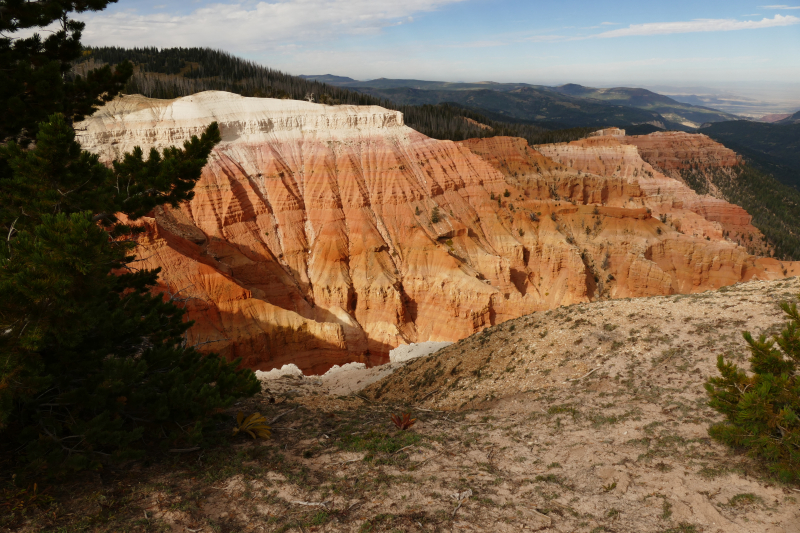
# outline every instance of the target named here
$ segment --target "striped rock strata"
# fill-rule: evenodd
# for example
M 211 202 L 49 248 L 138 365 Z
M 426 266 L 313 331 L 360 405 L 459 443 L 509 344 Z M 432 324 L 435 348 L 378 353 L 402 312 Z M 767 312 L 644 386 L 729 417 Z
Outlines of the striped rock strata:
M 373 364 L 387 362 L 389 349 L 410 342 L 458 340 L 488 326 L 532 311 L 599 298 L 695 292 L 750 279 L 782 277 L 780 264 L 755 258 L 722 237 L 719 223 L 688 207 L 694 200 L 680 182 L 658 175 L 639 157 L 636 147 L 602 139 L 532 149 L 522 139 L 498 138 L 457 143 L 430 139 L 404 125 L 402 114 L 377 107 L 329 106 L 296 101 L 249 98 L 222 92 L 208 92 L 169 101 L 129 95 L 115 100 L 77 127 L 82 145 L 108 161 L 138 145 L 146 149 L 179 144 L 217 120 L 224 140 L 216 147 L 195 190 L 195 198 L 178 209 L 158 209 L 140 221 L 146 228 L 138 251 L 144 267 L 162 267 L 161 289 L 182 295 L 194 324 L 190 340 L 263 371 L 293 362 L 306 372 L 319 373 L 336 364 L 357 361 Z M 680 220 L 664 223 L 656 215 L 680 212 Z

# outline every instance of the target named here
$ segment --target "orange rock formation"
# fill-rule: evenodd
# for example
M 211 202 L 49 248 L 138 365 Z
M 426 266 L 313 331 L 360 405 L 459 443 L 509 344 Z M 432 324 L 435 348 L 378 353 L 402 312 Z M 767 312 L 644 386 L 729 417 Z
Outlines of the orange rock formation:
M 783 266 L 775 261 L 757 259 L 721 236 L 725 224 L 749 225 L 749 216 L 737 207 L 697 196 L 680 182 L 658 172 L 640 157 L 637 147 L 621 136 L 600 136 L 572 143 L 531 147 L 522 139 L 500 137 L 456 143 L 431 139 L 403 125 L 402 114 L 375 107 L 332 107 L 304 102 L 246 98 L 218 91 L 169 101 L 127 96 L 114 101 L 80 126 L 83 146 L 110 159 L 137 145 L 162 147 L 181 142 L 216 119 L 224 139 L 213 153 L 190 202 L 178 209 L 158 209 L 142 221 L 147 230 L 138 248 L 144 267 L 162 267 L 162 289 L 187 299 L 188 316 L 197 322 L 190 331 L 190 341 L 243 360 L 250 368 L 266 370 L 291 362 L 312 374 L 349 361 L 385 363 L 389 349 L 408 342 L 460 339 L 490 325 L 537 310 L 600 298 L 696 292 L 754 278 L 781 278 Z

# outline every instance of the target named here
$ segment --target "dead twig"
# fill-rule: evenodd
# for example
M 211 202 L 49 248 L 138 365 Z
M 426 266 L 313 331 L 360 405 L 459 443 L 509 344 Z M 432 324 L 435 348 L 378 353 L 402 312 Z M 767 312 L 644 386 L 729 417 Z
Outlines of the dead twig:
M 460 493 L 453 494 L 452 497 L 458 501 L 458 506 L 452 511 L 452 517 L 455 517 L 456 513 L 462 505 L 464 500 L 465 500 L 472 496 L 472 492 L 470 488 L 465 491 Z
M 597 367 L 586 374 L 577 378 L 569 379 L 565 380 L 568 382 L 573 381 L 577 381 L 589 376 L 590 375 L 601 368 L 603 367 Z
M 420 462 L 415 465 L 414 464 L 415 468 L 418 468 L 419 467 L 428 461 L 440 455 L 442 455 L 441 451 L 440 453 L 437 453 Z
M 491 458 L 494 453 L 495 453 L 497 447 L 493 446 L 492 445 L 491 450 L 487 455 L 487 461 L 490 462 L 491 462 Z
M 327 508 L 327 507 L 330 503 L 330 501 L 318 502 L 310 502 L 296 501 L 292 501 L 291 503 L 299 505 L 308 506 L 313 506 Z
M 407 446 L 402 448 L 398 450 L 391 455 L 393 455 L 397 454 L 406 449 L 411 448 L 417 446 L 412 444 L 412 445 Z
M 333 463 L 328 463 L 331 465 L 338 465 L 351 463 L 361 461 L 364 459 L 362 458 L 356 458 L 358 459 L 353 459 L 351 460 Z
M 440 388 L 438 388 L 434 390 L 425 395 L 424 397 L 419 400 L 419 402 L 422 402 L 426 400 L 426 399 L 440 390 L 442 389 Z
M 358 506 L 362 505 L 363 502 L 357 501 L 349 506 L 345 512 L 348 512 L 354 508 Z
M 374 404 L 374 402 L 365 397 L 361 395 L 355 394 L 354 396 L 367 402 L 371 404 Z
M 292 412 L 296 411 L 299 407 L 294 408 L 296 409 L 291 409 L 283 412 L 278 415 L 269 422 L 269 426 L 270 425 L 274 423 L 282 417 Z

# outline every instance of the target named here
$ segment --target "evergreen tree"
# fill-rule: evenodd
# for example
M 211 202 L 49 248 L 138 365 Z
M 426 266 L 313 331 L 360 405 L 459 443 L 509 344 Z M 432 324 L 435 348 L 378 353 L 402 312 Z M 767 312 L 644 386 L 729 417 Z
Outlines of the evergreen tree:
M 3 80 L 0 84 L 0 140 L 14 138 L 24 146 L 35 137 L 37 125 L 55 112 L 62 113 L 69 120 L 80 120 L 95 110 L 97 106 L 114 98 L 134 71 L 131 64 L 123 60 L 113 71 L 107 66 L 87 72 L 85 76 L 68 76 L 73 62 L 82 55 L 81 34 L 85 24 L 67 17 L 72 12 L 100 11 L 115 0 L 0 0 L 0 70 L 3 74 Z M 38 32 L 27 38 L 13 38 L 9 36 L 21 30 L 46 27 L 54 23 L 58 26 L 43 40 Z
M 78 145 L 71 123 L 118 90 L 127 77 L 124 69 L 100 74 L 92 82 L 64 81 L 65 64 L 73 60 L 83 24 L 68 20 L 68 12 L 104 8 L 108 1 L 63 2 L 57 1 L 24 2 L 0 0 L 0 16 L 5 32 L 61 21 L 62 35 L 51 44 L 34 36 L 20 49 L 20 41 L 3 40 L 2 62 L 13 56 L 9 85 L 24 87 L 44 69 L 50 87 L 61 88 L 62 101 L 56 102 L 43 91 L 19 94 L 20 111 L 13 120 L 0 114 L 0 135 L 7 141 L 0 149 L 0 224 L 3 240 L 0 256 L 0 442 L 27 456 L 31 466 L 53 472 L 97 466 L 103 459 L 136 457 L 146 445 L 188 446 L 199 443 L 211 419 L 238 397 L 254 394 L 260 387 L 252 372 L 212 354 L 204 355 L 185 345 L 185 334 L 191 323 L 183 320 L 184 311 L 154 291 L 159 271 L 133 269 L 136 226 L 130 223 L 160 205 L 176 206 L 194 196 L 192 190 L 214 145 L 220 140 L 218 126 L 212 123 L 200 138 L 194 137 L 182 147 L 144 153 L 138 148 L 109 168 Z M 43 53 L 50 62 L 40 62 Z
M 705 386 L 710 398 L 709 405 L 726 416 L 726 420 L 711 427 L 709 432 L 712 437 L 726 444 L 748 450 L 751 455 L 765 460 L 771 470 L 781 479 L 788 482 L 800 482 L 800 377 L 797 372 L 800 361 L 800 315 L 796 305 L 784 302 L 780 306 L 790 320 L 780 334 L 769 341 L 763 334 L 756 341 L 749 332 L 742 333 L 751 351 L 751 375 L 719 356 L 717 366 L 722 376 L 710 378 Z

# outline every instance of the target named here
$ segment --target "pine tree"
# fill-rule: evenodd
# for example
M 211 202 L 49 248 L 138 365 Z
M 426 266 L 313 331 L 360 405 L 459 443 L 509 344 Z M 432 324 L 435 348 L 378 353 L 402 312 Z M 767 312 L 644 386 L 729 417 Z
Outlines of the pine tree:
M 787 482 L 800 482 L 800 377 L 797 372 L 800 361 L 800 316 L 796 305 L 783 302 L 781 308 L 790 320 L 780 334 L 769 340 L 762 334 L 756 341 L 749 332 L 742 333 L 751 351 L 751 375 L 719 355 L 717 367 L 722 376 L 710 378 L 705 386 L 710 398 L 709 405 L 726 416 L 726 420 L 711 427 L 709 432 L 712 437 L 726 444 L 747 450 L 751 455 L 763 459 L 772 471 L 781 479 Z
M 80 37 L 85 24 L 68 18 L 69 12 L 99 11 L 117 0 L 41 0 L 34 2 L 26 0 L 0 0 L 0 72 L 4 73 L 0 87 L 0 140 L 14 138 L 21 144 L 26 145 L 35 137 L 38 123 L 45 121 L 50 114 L 60 112 L 70 121 L 80 121 L 103 103 L 111 100 L 117 95 L 133 72 L 132 65 L 126 61 L 120 62 L 113 71 L 107 66 L 87 72 L 85 76 L 69 76 L 73 62 L 82 56 Z M 19 31 L 48 26 L 57 23 L 57 31 L 50 31 L 44 40 L 38 32 L 27 38 L 13 38 L 9 36 Z
M 192 324 L 183 320 L 184 310 L 154 291 L 159 271 L 137 270 L 133 266 L 137 226 L 131 223 L 160 205 L 176 206 L 194 196 L 192 190 L 214 145 L 220 140 L 218 126 L 212 123 L 200 138 L 194 137 L 182 147 L 144 153 L 138 148 L 108 168 L 76 143 L 72 121 L 101 101 L 104 84 L 82 85 L 84 92 L 71 103 L 67 97 L 45 121 L 36 122 L 54 103 L 40 94 L 26 99 L 15 121 L 0 118 L 5 145 L 0 147 L 0 222 L 4 240 L 0 253 L 0 443 L 27 457 L 27 465 L 53 473 L 96 466 L 105 460 L 140 456 L 144 448 L 157 443 L 176 447 L 199 444 L 212 418 L 239 397 L 254 394 L 260 387 L 251 370 L 236 370 L 240 361 L 228 362 L 214 354 L 202 354 L 185 344 L 185 332 Z M 58 62 L 70 61 L 82 25 L 66 19 L 70 10 L 102 9 L 108 1 L 79 2 L 0 2 L 0 14 L 16 16 L 20 28 L 61 20 L 67 46 L 45 67 L 64 72 Z M 14 49 L 17 69 L 10 75 L 11 85 L 28 83 L 32 70 L 36 72 L 41 49 L 34 49 L 27 58 L 5 38 L 5 50 Z M 55 76 L 49 81 L 75 96 L 78 85 Z M 100 77 L 121 86 L 125 72 L 109 73 Z M 45 50 L 58 49 L 57 42 Z

